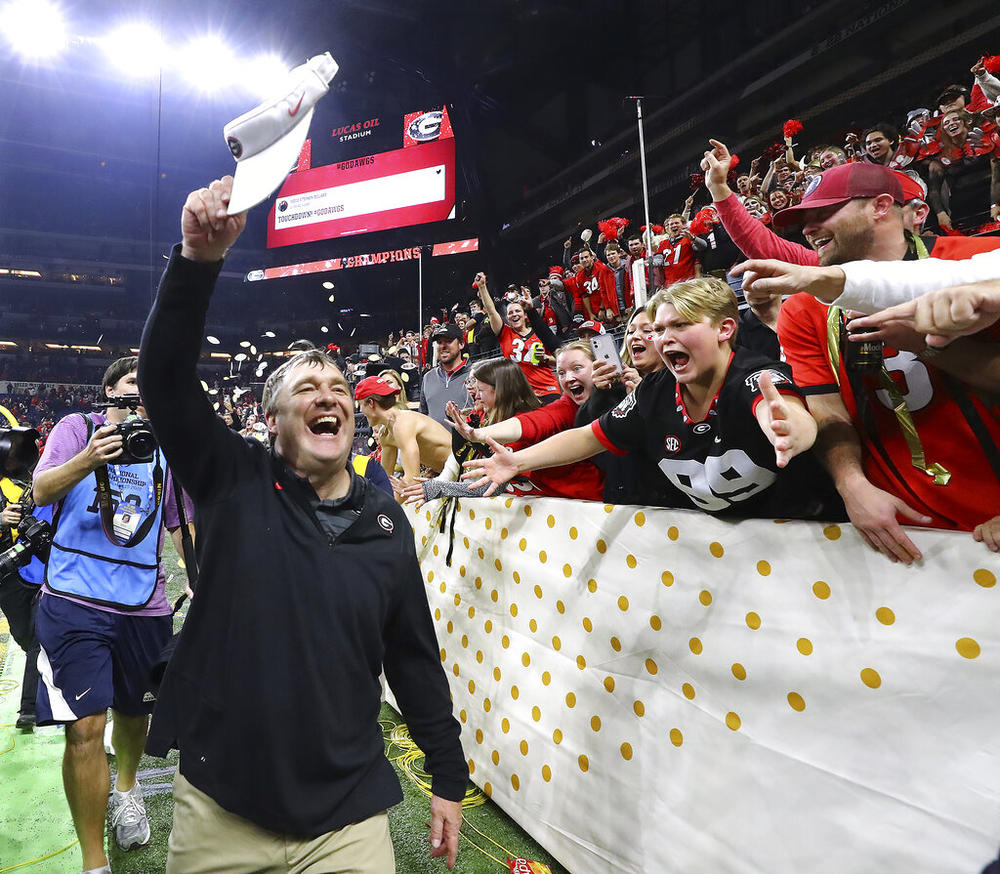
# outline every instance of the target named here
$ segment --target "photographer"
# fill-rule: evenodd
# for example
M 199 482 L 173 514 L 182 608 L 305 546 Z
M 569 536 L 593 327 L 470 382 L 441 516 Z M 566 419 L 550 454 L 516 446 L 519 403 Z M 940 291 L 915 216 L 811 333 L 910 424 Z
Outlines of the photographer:
M 109 402 L 107 412 L 65 416 L 51 432 L 35 474 L 33 496 L 38 505 L 58 504 L 50 557 L 36 615 L 36 634 L 41 645 L 37 724 L 66 723 L 63 782 L 81 849 L 84 871 L 109 872 L 103 841 L 106 811 L 109 806 L 116 839 L 123 850 L 143 845 L 149 841 L 149 826 L 136 774 L 154 698 L 149 689 L 149 671 L 172 634 L 171 608 L 166 598 L 161 556 L 164 526 L 170 530 L 181 550 L 178 515 L 171 477 L 144 418 L 145 411 L 137 395 L 136 356 L 116 360 L 105 372 L 102 386 Z M 110 776 L 103 741 L 108 706 L 114 713 L 112 741 L 117 761 L 117 782 L 109 801 Z

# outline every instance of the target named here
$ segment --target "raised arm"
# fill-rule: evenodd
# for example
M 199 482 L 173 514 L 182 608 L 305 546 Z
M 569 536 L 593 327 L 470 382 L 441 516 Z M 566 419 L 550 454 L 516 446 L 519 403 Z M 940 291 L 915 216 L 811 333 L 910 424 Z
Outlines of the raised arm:
M 488 291 L 485 274 L 481 272 L 476 274 L 475 281 L 480 300 L 489 320 L 490 327 L 494 334 L 498 337 L 503 327 L 503 321 Z

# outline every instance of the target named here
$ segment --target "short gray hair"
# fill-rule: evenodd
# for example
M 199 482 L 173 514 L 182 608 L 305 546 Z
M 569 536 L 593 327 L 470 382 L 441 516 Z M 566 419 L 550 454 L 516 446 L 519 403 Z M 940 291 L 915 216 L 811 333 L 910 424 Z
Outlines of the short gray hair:
M 269 375 L 264 385 L 261 404 L 265 415 L 274 415 L 277 411 L 277 399 L 289 372 L 297 367 L 306 365 L 321 368 L 325 366 L 331 366 L 338 369 L 335 361 L 325 351 L 314 348 L 295 354 Z

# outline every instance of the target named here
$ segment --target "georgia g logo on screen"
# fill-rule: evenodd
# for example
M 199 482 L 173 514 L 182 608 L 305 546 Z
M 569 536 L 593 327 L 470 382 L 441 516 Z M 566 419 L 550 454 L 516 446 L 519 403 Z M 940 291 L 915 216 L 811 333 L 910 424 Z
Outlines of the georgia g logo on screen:
M 408 136 L 417 142 L 427 142 L 437 139 L 440 134 L 443 117 L 443 111 L 437 110 L 424 113 L 412 121 L 407 129 Z

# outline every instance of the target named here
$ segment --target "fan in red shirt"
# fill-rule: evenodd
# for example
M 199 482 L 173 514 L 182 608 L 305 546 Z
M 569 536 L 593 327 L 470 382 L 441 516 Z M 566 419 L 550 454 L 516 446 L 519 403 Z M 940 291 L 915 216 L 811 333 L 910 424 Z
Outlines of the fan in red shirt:
M 922 336 L 903 328 L 883 337 L 885 346 L 866 370 L 846 335 L 844 314 L 806 294 L 795 294 L 783 304 L 778 323 L 779 337 L 796 381 L 807 395 L 820 429 L 817 446 L 845 503 L 850 519 L 873 548 L 908 564 L 922 555 L 899 525 L 897 515 L 912 523 L 970 531 L 1000 507 L 1000 484 L 988 458 L 1000 440 L 1000 424 L 995 407 L 985 405 L 969 388 L 994 391 L 986 364 L 1000 357 L 1000 343 L 989 333 L 958 340 L 939 353 L 927 350 Z M 918 237 L 904 233 L 903 190 L 898 175 L 880 165 L 855 163 L 825 170 L 800 204 L 774 216 L 779 227 L 799 223 L 814 252 L 791 250 L 789 242 L 757 235 L 758 247 L 740 246 L 752 257 L 778 256 L 801 263 L 835 265 L 857 260 L 904 260 L 927 257 L 961 260 L 1000 247 L 1000 238 Z M 716 143 L 714 152 L 706 153 L 707 175 L 726 169 L 724 147 Z M 767 267 L 752 261 L 746 288 L 767 277 Z
M 619 316 L 619 312 L 614 273 L 602 262 L 596 259 L 591 249 L 583 248 L 578 254 L 580 264 L 582 268 L 576 275 L 573 290 L 576 311 L 585 315 L 586 319 L 607 322 L 613 321 Z
M 697 253 L 706 246 L 705 242 L 693 237 L 685 228 L 685 223 L 682 215 L 674 214 L 667 219 L 668 238 L 661 241 L 656 252 L 663 255 L 663 284 L 665 288 L 677 282 L 701 276 L 701 264 Z

